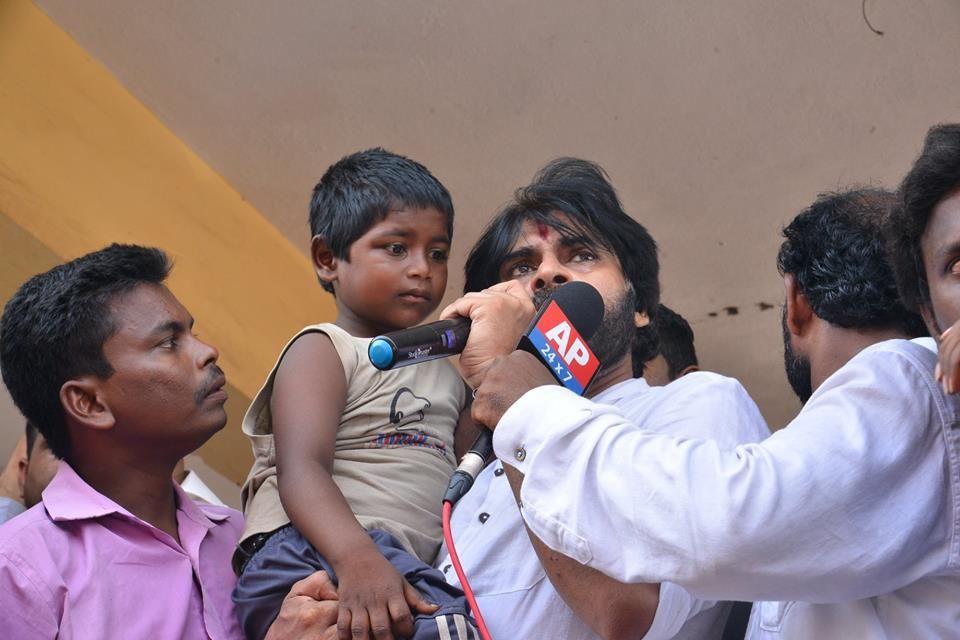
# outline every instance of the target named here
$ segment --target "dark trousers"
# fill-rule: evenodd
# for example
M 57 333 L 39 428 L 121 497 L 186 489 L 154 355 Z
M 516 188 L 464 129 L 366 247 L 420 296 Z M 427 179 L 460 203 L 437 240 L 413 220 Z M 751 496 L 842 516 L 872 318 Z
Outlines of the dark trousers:
M 294 583 L 320 570 L 326 571 L 336 585 L 337 579 L 331 566 L 293 526 L 289 525 L 273 533 L 251 557 L 242 570 L 233 593 L 233 598 L 241 628 L 248 639 L 261 640 L 279 612 L 283 600 Z M 479 640 L 479 635 L 468 612 L 468 606 L 462 592 L 445 581 L 442 573 L 409 554 L 393 536 L 381 530 L 369 530 L 369 534 L 385 558 L 430 602 L 439 605 L 439 609 L 431 615 L 414 614 L 414 640 Z

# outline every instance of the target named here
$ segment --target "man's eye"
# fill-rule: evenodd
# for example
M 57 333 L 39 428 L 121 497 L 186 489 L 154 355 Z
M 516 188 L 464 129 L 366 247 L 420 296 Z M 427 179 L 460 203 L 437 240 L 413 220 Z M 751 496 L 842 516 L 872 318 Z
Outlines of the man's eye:
M 960 259 L 955 260 L 949 265 L 948 270 L 952 275 L 956 276 L 960 276 Z
M 582 250 L 575 253 L 572 258 L 572 262 L 580 262 L 593 261 L 597 259 L 597 255 L 592 252 L 587 250 Z
M 178 347 L 179 343 L 176 337 L 171 336 L 160 343 L 160 347 L 165 349 L 174 350 Z
M 532 265 L 525 263 L 522 263 L 515 265 L 511 268 L 510 273 L 511 278 L 523 277 L 530 274 L 534 272 L 534 268 Z
M 405 255 L 406 250 L 403 244 L 397 243 L 392 243 L 385 246 L 386 251 L 392 255 L 398 256 Z

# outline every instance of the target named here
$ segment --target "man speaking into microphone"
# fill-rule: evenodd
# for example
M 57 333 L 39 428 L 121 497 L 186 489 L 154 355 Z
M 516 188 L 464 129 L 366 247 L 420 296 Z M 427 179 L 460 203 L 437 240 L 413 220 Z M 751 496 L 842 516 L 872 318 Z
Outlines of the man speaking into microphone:
M 471 318 L 471 334 L 484 336 L 461 355 L 461 370 L 471 388 L 480 387 L 489 362 L 514 351 L 520 336 L 505 328 L 522 325 L 516 318 L 529 319 L 556 288 L 575 281 L 590 283 L 603 296 L 605 310 L 603 321 L 589 343 L 602 365 L 585 393 L 593 402 L 617 406 L 623 414 L 645 429 L 685 437 L 710 437 L 731 450 L 736 444 L 760 440 L 768 434 L 759 411 L 736 380 L 700 371 L 666 387 L 652 388 L 642 379 L 633 379 L 630 354 L 638 328 L 643 331 L 659 301 L 657 246 L 644 227 L 628 215 L 602 169 L 593 163 L 570 158 L 550 162 L 494 219 L 471 252 L 466 265 L 466 295 L 448 307 L 441 316 Z M 522 638 L 720 638 L 728 606 L 695 599 L 674 584 L 624 585 L 546 548 L 537 538 L 527 535 L 508 476 L 513 471 L 497 461 L 486 468 L 453 512 L 452 537 L 493 639 Z M 546 342 L 569 364 L 576 365 L 580 352 L 562 326 L 545 333 Z M 457 580 L 443 549 L 438 565 L 452 583 Z M 576 468 L 557 469 L 557 474 L 577 474 Z M 547 382 L 554 379 L 542 365 L 539 370 Z

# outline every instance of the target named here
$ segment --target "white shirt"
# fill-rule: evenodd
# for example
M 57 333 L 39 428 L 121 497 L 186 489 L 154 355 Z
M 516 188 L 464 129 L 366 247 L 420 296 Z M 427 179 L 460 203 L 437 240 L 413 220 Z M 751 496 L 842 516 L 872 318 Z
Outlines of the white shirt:
M 755 605 L 748 638 L 960 638 L 960 434 L 957 399 L 945 396 L 931 375 L 937 359 L 929 341 L 891 340 L 866 348 L 820 386 L 794 421 L 761 443 L 740 446 L 731 452 L 708 440 L 674 438 L 640 431 L 613 408 L 596 405 L 551 386 L 528 391 L 503 417 L 494 435 L 496 453 L 526 475 L 521 492 L 524 520 L 545 544 L 624 582 L 675 581 L 700 598 L 783 601 Z M 565 498 L 574 492 L 580 497 L 574 505 Z
M 568 607 L 549 581 L 523 526 L 521 515 L 499 460 L 482 471 L 473 488 L 456 507 L 452 519 L 452 533 L 465 570 L 492 635 L 495 639 L 524 638 L 593 639 L 598 637 Z M 770 434 L 756 407 L 738 381 L 711 373 L 693 373 L 665 387 L 650 387 L 642 378 L 624 381 L 602 392 L 585 404 L 603 403 L 649 431 L 692 437 L 711 437 L 730 450 L 738 444 L 760 440 Z M 709 601 L 698 601 L 676 585 L 662 584 L 658 609 L 647 638 L 695 638 L 699 640 L 719 636 L 729 607 Z M 583 478 L 576 469 L 557 467 L 549 471 L 551 479 L 563 474 L 573 482 L 563 500 L 576 512 L 589 497 L 572 488 Z M 542 407 L 532 402 L 514 419 L 535 423 L 542 414 Z M 460 586 L 445 550 L 441 549 L 439 566 L 451 583 Z M 605 535 L 614 546 L 622 544 L 613 530 Z

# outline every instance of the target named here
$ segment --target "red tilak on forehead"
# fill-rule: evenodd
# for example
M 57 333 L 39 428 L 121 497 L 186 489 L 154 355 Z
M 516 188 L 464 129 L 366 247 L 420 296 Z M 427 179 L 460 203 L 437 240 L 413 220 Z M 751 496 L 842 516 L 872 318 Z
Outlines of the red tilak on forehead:
M 537 230 L 540 237 L 545 240 L 548 236 L 549 232 L 549 226 L 541 221 L 537 221 Z

